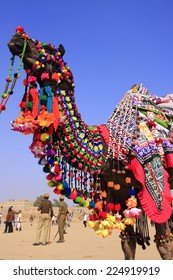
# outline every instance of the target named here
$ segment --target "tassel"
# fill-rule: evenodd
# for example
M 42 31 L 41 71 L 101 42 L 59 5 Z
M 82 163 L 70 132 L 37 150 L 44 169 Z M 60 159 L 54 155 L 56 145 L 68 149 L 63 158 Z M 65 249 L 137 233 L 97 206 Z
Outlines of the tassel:
M 148 247 L 150 244 L 149 240 L 150 240 L 148 224 L 147 217 L 145 213 L 143 211 L 142 214 L 138 219 L 137 217 L 136 224 L 136 229 L 137 243 L 141 246 L 144 251 L 146 248 L 145 243 Z
M 47 97 L 47 111 L 50 113 L 52 113 L 52 100 L 53 94 L 51 90 L 50 86 L 46 86 L 45 89 L 46 89 Z
M 42 88 L 41 87 L 40 92 L 39 98 L 40 96 L 39 101 L 39 112 L 40 112 L 42 104 L 41 103 L 41 96 L 45 95 L 44 94 L 44 89 Z
M 57 130 L 59 118 L 60 118 L 60 114 L 58 104 L 58 97 L 53 97 L 52 107 L 52 111 L 54 114 L 55 119 L 54 123 L 54 127 L 55 131 Z
M 30 93 L 32 97 L 33 103 L 32 114 L 34 118 L 36 118 L 38 114 L 38 94 L 35 88 L 31 88 L 30 91 Z

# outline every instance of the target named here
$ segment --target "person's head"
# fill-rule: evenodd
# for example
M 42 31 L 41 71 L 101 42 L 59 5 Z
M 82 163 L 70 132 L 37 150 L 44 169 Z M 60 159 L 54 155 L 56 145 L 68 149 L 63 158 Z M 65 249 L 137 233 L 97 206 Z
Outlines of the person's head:
M 46 193 L 43 195 L 44 199 L 49 199 L 49 196 L 51 196 L 47 193 Z
M 12 211 L 13 206 L 10 206 L 8 210 L 8 211 Z
M 64 201 L 64 197 L 65 199 L 64 195 L 60 195 L 59 199 L 61 202 Z

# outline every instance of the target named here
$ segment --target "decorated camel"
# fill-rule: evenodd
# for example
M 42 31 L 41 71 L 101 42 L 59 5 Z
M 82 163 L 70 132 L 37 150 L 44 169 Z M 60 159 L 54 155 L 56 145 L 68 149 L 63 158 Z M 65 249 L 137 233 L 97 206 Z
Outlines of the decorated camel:
M 155 223 L 156 232 L 154 241 L 162 259 L 171 259 L 173 255 L 173 237 L 168 222 L 172 212 L 172 197 L 170 191 L 172 176 L 173 165 L 172 96 L 168 95 L 161 98 L 150 94 L 148 90 L 141 84 L 132 86 L 125 94 L 106 123 L 96 126 L 88 126 L 82 119 L 75 102 L 74 91 L 74 81 L 72 73 L 63 58 L 65 51 L 63 46 L 56 47 L 51 44 L 45 44 L 37 40 L 31 39 L 22 27 L 18 27 L 8 45 L 13 57 L 19 56 L 26 72 L 26 78 L 23 83 L 25 87 L 25 92 L 20 105 L 21 113 L 12 124 L 12 130 L 27 134 L 33 134 L 33 140 L 30 149 L 43 167 L 49 187 L 53 188 L 54 193 L 64 195 L 78 204 L 91 210 L 89 225 L 99 236 L 106 237 L 115 229 L 119 229 L 122 248 L 125 259 L 135 259 L 136 244 L 140 244 L 144 250 L 150 243 L 148 224 L 148 219 Z M 8 98 L 8 88 L 12 78 L 7 79 L 6 90 L 2 100 Z M 19 73 L 14 74 L 13 87 Z

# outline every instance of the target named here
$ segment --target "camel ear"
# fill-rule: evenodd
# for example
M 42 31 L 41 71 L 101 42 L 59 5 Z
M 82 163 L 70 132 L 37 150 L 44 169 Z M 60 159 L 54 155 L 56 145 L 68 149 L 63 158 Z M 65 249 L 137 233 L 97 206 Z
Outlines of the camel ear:
M 58 50 L 61 54 L 62 58 L 65 53 L 65 50 L 62 44 L 60 44 L 58 48 Z

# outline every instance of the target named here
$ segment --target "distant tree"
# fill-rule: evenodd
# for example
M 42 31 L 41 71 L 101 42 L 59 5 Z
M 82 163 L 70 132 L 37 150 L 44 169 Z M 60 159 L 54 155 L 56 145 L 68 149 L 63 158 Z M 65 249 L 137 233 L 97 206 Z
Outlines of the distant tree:
M 34 202 L 34 207 L 38 207 L 40 204 L 41 200 L 45 199 L 44 198 L 41 194 L 40 196 L 37 196 L 36 200 Z

